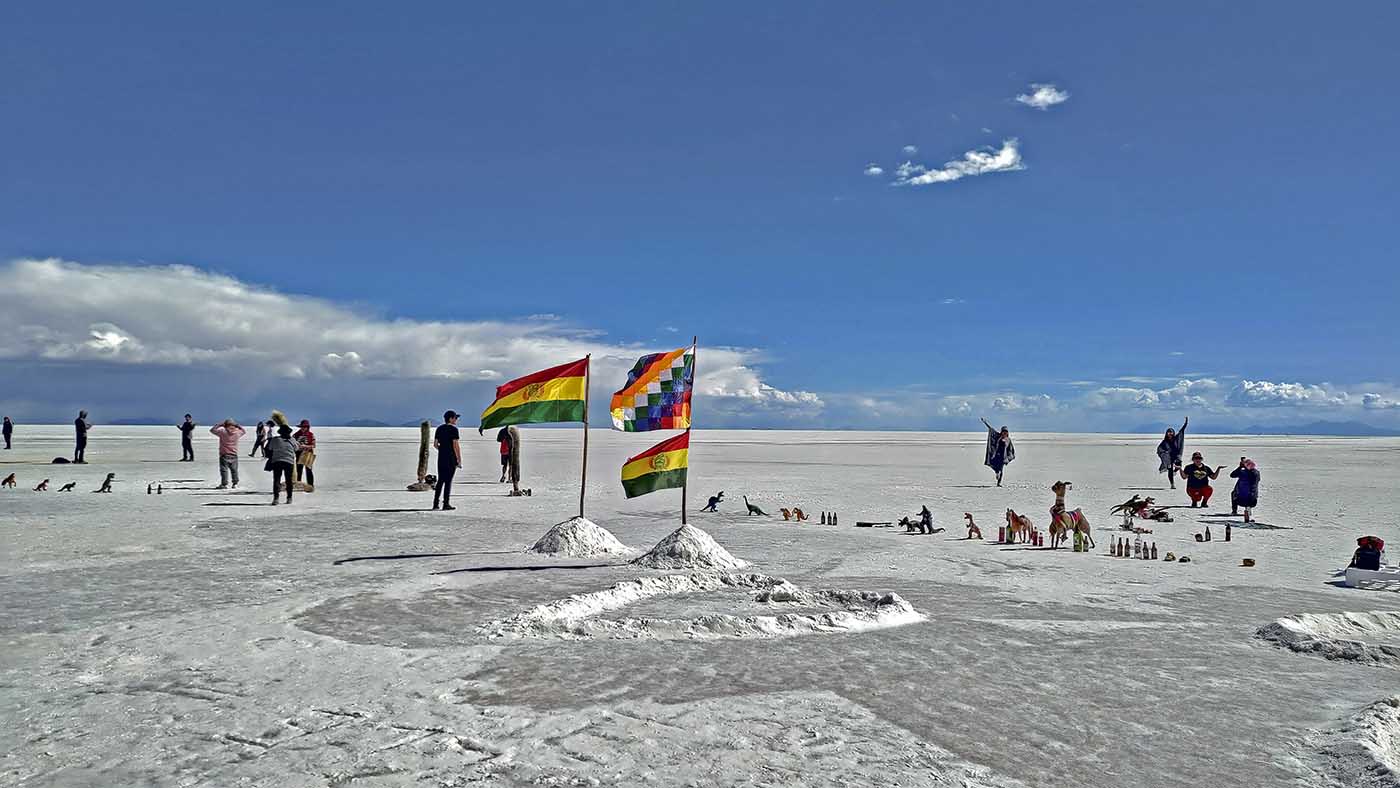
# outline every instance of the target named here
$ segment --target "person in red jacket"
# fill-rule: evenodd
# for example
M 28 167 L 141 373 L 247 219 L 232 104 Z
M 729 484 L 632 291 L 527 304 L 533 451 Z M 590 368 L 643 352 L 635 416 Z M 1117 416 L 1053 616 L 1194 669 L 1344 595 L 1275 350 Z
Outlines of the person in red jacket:
M 293 436 L 299 447 L 296 463 L 296 481 L 301 482 L 305 476 L 305 492 L 313 492 L 315 483 L 313 467 L 316 459 L 316 439 L 311 427 L 309 420 L 303 419 L 299 424 L 299 429 Z

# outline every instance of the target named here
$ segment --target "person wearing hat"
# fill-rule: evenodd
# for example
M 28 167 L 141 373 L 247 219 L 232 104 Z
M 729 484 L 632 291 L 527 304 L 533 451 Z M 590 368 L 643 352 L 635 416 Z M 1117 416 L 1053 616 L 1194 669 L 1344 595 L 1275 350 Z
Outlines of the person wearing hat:
M 294 437 L 298 444 L 299 448 L 296 459 L 296 481 L 302 482 L 305 475 L 304 491 L 309 493 L 314 491 L 314 473 L 313 468 L 316 458 L 316 439 L 311 427 L 309 420 L 303 419 L 299 424 L 299 428 Z
M 452 410 L 444 412 L 444 423 L 435 430 L 434 445 L 438 452 L 437 473 L 437 482 L 434 492 L 433 510 L 450 511 L 456 509 L 450 503 L 451 487 L 456 470 L 461 467 L 460 432 L 456 424 L 460 415 Z
M 266 441 L 265 448 L 268 458 L 264 469 L 273 472 L 273 505 L 277 505 L 280 491 L 285 490 L 285 503 L 291 503 L 293 488 L 293 470 L 298 454 L 298 444 L 289 425 L 283 424 L 278 427 L 277 433 Z
M 1258 503 L 1258 494 L 1261 475 L 1254 461 L 1246 457 L 1241 457 L 1239 466 L 1229 475 L 1237 480 L 1231 495 L 1231 514 L 1236 515 L 1240 507 L 1244 508 L 1244 522 L 1251 522 L 1251 511 Z
M 1187 491 L 1193 509 L 1199 504 L 1202 509 L 1208 507 L 1209 500 L 1214 491 L 1210 485 L 1211 481 L 1217 478 L 1220 471 L 1224 466 L 1218 466 L 1213 470 L 1203 463 L 1203 456 L 1201 452 L 1195 452 L 1192 456 L 1192 462 L 1181 469 L 1180 474 L 1187 483 Z

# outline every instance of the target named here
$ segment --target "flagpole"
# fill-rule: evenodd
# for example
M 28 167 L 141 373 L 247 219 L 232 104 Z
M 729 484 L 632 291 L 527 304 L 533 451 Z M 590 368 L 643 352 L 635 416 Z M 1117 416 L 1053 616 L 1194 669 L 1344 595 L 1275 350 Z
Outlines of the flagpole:
M 692 400 L 690 421 L 686 429 L 687 435 L 687 446 L 690 445 L 691 424 L 693 424 L 693 384 L 695 376 L 696 366 L 698 365 L 697 348 L 698 335 L 693 335 L 692 342 L 692 373 L 691 390 Z M 687 503 L 688 481 L 688 471 L 689 463 L 687 458 L 687 484 L 683 484 L 681 505 L 682 525 L 687 525 Z
M 579 517 L 584 517 L 584 505 L 586 486 L 586 482 L 588 451 L 589 423 L 588 415 L 589 397 L 589 391 L 591 384 L 591 353 L 585 357 L 586 364 L 585 371 L 585 406 L 583 423 L 584 427 L 582 448 L 583 452 L 582 458 L 580 496 Z

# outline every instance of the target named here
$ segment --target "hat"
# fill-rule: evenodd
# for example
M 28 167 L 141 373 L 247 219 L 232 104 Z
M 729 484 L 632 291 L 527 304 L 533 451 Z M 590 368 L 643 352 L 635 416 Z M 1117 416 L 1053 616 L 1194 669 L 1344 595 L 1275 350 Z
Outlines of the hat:
M 299 426 L 303 428 L 309 428 L 311 425 L 308 419 L 304 419 L 300 421 Z
M 450 421 L 451 419 L 458 418 L 459 414 L 453 410 L 448 409 L 444 414 L 444 421 Z
M 1203 458 L 1203 454 L 1201 452 L 1197 451 L 1192 453 L 1192 459 L 1194 459 Z

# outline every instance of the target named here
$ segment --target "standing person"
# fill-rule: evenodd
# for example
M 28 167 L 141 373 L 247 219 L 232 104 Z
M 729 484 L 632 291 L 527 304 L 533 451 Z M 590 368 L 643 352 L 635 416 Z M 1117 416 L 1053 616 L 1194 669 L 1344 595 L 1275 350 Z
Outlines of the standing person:
M 1231 495 L 1231 515 L 1237 515 L 1239 506 L 1244 508 L 1244 522 L 1251 522 L 1252 508 L 1256 507 L 1258 502 L 1258 492 L 1261 475 L 1254 461 L 1246 457 L 1241 457 L 1240 465 L 1229 475 L 1237 480 Z
M 85 455 L 85 451 L 87 443 L 87 435 L 91 425 L 86 421 L 88 412 L 82 409 L 74 423 L 75 427 L 75 452 L 73 464 L 86 464 Z
M 996 486 L 1001 487 L 1004 467 L 1015 459 L 1015 451 L 1008 428 L 1004 426 L 998 430 L 993 428 L 985 419 L 980 419 L 988 431 L 984 464 L 993 469 L 995 473 Z
M 183 423 L 177 426 L 181 433 L 182 449 L 182 462 L 194 462 L 194 454 L 192 444 L 192 434 L 196 426 L 192 419 L 191 414 L 185 414 Z
M 1209 482 L 1216 479 L 1220 471 L 1224 466 L 1218 466 L 1213 470 L 1203 462 L 1203 456 L 1199 451 L 1192 454 L 1192 462 L 1180 470 L 1180 476 L 1187 481 L 1187 491 L 1192 503 L 1191 507 L 1196 508 L 1199 502 L 1200 508 L 1207 508 L 1214 491 Z
M 1189 417 L 1186 417 L 1179 431 L 1170 428 L 1166 429 L 1163 440 L 1158 444 L 1157 453 L 1160 463 L 1158 471 L 1167 473 L 1171 489 L 1175 489 L 1175 478 L 1182 466 L 1182 459 L 1184 455 L 1184 443 Z
M 249 456 L 250 457 L 256 456 L 259 451 L 264 447 L 268 434 L 268 424 L 260 420 L 256 427 L 255 442 Z
M 10 450 L 13 430 L 13 424 L 9 416 L 5 416 L 3 419 L 3 437 L 5 450 Z
M 507 476 L 510 465 L 511 455 L 512 450 L 511 445 L 511 441 L 508 427 L 502 427 L 498 432 L 496 439 L 499 445 L 501 472 L 499 482 L 503 483 L 507 481 Z
M 273 496 L 272 505 L 278 505 L 279 490 L 285 485 L 285 503 L 292 503 L 294 465 L 297 459 L 299 446 L 292 434 L 290 426 L 283 425 L 278 430 L 276 435 L 267 439 L 264 449 L 268 457 L 266 468 L 273 473 Z
M 508 477 L 512 485 L 511 496 L 519 496 L 523 494 L 519 486 L 521 478 L 521 457 L 522 443 L 519 430 L 514 424 L 506 427 L 509 440 L 510 450 L 508 468 Z
M 223 423 L 212 428 L 210 432 L 219 438 L 219 466 L 221 482 L 217 489 L 229 489 L 231 476 L 232 488 L 237 489 L 239 482 L 238 466 L 239 456 L 238 441 L 246 434 L 246 430 L 240 426 L 232 419 L 225 419 Z
M 451 487 L 456 470 L 461 467 L 460 441 L 460 433 L 456 424 L 459 417 L 455 411 L 449 410 L 444 413 L 444 423 L 436 429 L 433 443 L 438 453 L 437 469 L 438 478 L 434 493 L 433 510 L 450 511 L 456 509 L 450 503 Z
M 294 436 L 300 448 L 296 460 L 296 480 L 300 483 L 305 475 L 305 492 L 314 492 L 314 475 L 313 468 L 316 458 L 316 439 L 311 427 L 309 420 L 303 419 L 299 424 L 299 428 Z

